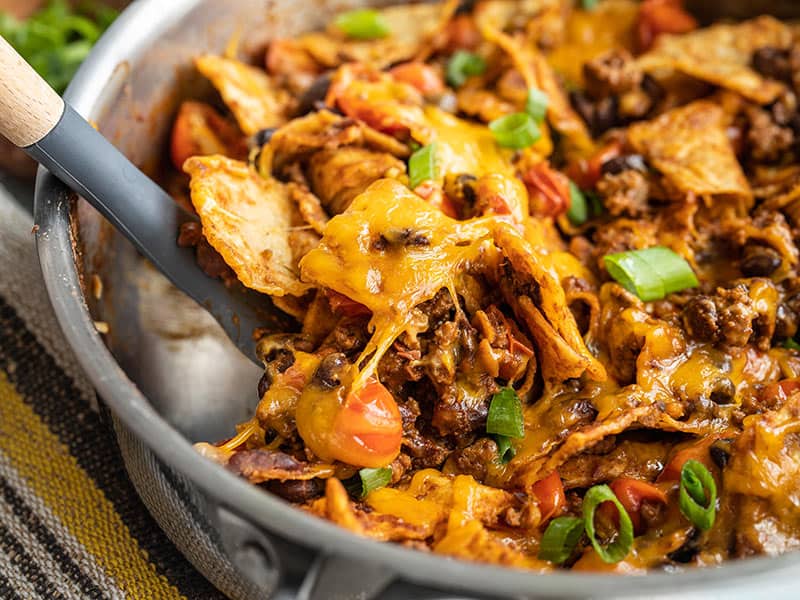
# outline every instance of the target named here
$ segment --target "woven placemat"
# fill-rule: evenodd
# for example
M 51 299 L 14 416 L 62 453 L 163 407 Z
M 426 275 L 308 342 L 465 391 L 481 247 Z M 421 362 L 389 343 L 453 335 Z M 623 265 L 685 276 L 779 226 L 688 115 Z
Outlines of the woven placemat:
M 0 187 L 0 599 L 164 598 L 215 599 L 224 597 L 184 557 L 151 516 L 130 481 L 108 416 L 98 408 L 91 385 L 86 381 L 61 334 L 49 307 L 34 252 L 31 219 Z

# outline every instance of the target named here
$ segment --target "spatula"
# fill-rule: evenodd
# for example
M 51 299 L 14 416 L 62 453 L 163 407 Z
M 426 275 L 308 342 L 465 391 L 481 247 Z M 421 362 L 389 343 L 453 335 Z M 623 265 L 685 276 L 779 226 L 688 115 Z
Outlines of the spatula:
M 4 39 L 0 36 L 0 132 L 84 198 L 109 221 L 176 286 L 196 301 L 215 318 L 242 353 L 258 364 L 253 333 L 258 327 L 285 331 L 291 328 L 291 320 L 273 306 L 269 298 L 240 286 L 226 287 L 221 280 L 208 277 L 197 265 L 193 249 L 179 247 L 176 242 L 179 224 L 197 217 L 184 210 L 159 186 L 136 167 L 59 96 L 19 55 Z

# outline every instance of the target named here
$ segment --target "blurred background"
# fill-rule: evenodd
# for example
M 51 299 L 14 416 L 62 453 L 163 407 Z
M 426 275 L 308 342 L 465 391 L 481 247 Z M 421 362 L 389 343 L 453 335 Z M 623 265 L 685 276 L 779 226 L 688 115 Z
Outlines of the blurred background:
M 63 93 L 71 78 L 96 41 L 128 2 L 123 0 L 0 0 L 0 33 L 59 93 Z M 32 206 L 33 184 L 37 165 L 21 151 L 0 136 L 0 185 L 5 186 L 18 201 L 30 210 Z

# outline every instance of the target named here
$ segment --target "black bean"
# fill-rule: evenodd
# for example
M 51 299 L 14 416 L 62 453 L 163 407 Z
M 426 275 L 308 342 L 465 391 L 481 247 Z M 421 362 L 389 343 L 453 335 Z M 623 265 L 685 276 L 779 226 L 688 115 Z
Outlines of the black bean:
M 774 79 L 785 81 L 790 81 L 792 75 L 788 52 L 779 48 L 767 46 L 758 49 L 753 53 L 752 60 L 752 65 L 754 69 L 764 76 Z
M 476 0 L 461 0 L 456 10 L 456 15 L 463 14 L 468 14 L 472 13 L 474 9 L 476 4 Z
M 785 303 L 780 303 L 776 310 L 776 319 L 774 336 L 779 339 L 787 339 L 794 338 L 798 330 L 798 314 Z
M 272 382 L 272 378 L 269 372 L 265 372 L 261 377 L 258 384 L 258 395 L 259 399 L 263 398 L 264 394 L 268 391 L 270 387 Z
M 736 392 L 736 387 L 729 377 L 722 377 L 716 381 L 713 389 L 710 394 L 710 400 L 717 404 L 729 404 L 734 400 Z
M 715 303 L 709 296 L 696 296 L 687 303 L 683 310 L 683 322 L 687 333 L 696 339 L 702 341 L 714 341 L 719 333 L 718 315 Z
M 710 453 L 711 457 L 714 462 L 720 469 L 724 469 L 727 465 L 730 459 L 730 452 L 721 446 L 715 445 L 710 446 Z
M 655 102 L 663 98 L 666 94 L 665 90 L 650 74 L 645 74 L 642 80 L 641 86 L 644 92 Z
M 312 379 L 313 383 L 324 389 L 333 389 L 339 386 L 341 382 L 339 375 L 343 369 L 347 364 L 346 356 L 342 353 L 331 353 L 323 358 Z
M 256 147 L 261 147 L 268 143 L 271 139 L 277 129 L 278 128 L 266 128 L 261 130 L 254 134 L 253 141 Z
M 617 175 L 627 170 L 633 170 L 646 173 L 648 169 L 644 157 L 638 154 L 629 154 L 612 158 L 602 164 L 601 171 L 603 175 L 608 174 Z
M 298 105 L 298 115 L 304 115 L 318 109 L 319 103 L 323 102 L 327 94 L 331 84 L 332 78 L 332 74 L 329 72 L 318 76 L 305 92 L 300 97 Z
M 751 245 L 746 247 L 744 253 L 740 266 L 743 275 L 747 277 L 769 277 L 781 264 L 782 260 L 779 254 L 771 248 L 758 245 Z
M 302 503 L 316 498 L 322 495 L 324 491 L 324 485 L 322 480 L 318 479 L 305 480 L 270 481 L 265 485 L 269 491 L 291 502 L 298 503 Z
M 694 529 L 691 536 L 687 540 L 679 549 L 668 554 L 668 558 L 679 563 L 688 563 L 692 561 L 699 551 L 700 547 L 698 542 L 700 535 L 699 529 Z

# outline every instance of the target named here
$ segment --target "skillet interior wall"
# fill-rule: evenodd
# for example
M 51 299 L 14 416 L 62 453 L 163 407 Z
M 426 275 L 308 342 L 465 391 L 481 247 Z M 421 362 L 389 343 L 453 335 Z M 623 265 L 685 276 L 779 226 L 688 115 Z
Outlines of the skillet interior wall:
M 227 438 L 234 424 L 247 419 L 257 402 L 255 390 L 261 371 L 239 354 L 212 318 L 175 288 L 135 252 L 131 245 L 84 201 L 79 199 L 73 210 L 73 228 L 85 294 L 95 319 L 108 324 L 107 344 L 124 370 L 164 418 L 192 441 Z M 234 37 L 239 37 L 239 55 L 260 62 L 266 42 L 277 35 L 286 36 L 324 26 L 333 14 L 348 7 L 391 2 L 260 0 L 205 0 L 143 53 L 116 68 L 114 79 L 109 82 L 89 116 L 99 125 L 101 131 L 136 164 L 156 179 L 167 160 L 168 133 L 178 105 L 185 98 L 214 98 L 212 89 L 193 67 L 193 58 L 203 52 L 222 53 Z

